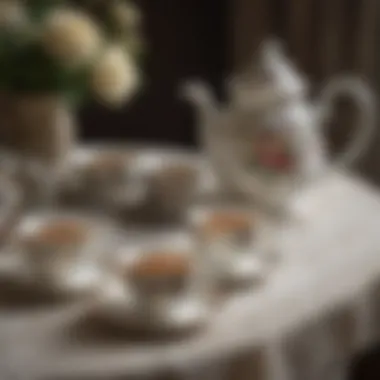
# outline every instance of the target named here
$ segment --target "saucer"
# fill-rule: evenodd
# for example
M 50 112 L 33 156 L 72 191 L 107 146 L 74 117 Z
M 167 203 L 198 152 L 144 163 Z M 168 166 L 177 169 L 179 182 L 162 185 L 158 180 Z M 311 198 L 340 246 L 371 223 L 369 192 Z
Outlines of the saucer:
M 102 256 L 112 244 L 113 233 L 114 227 L 105 220 L 101 220 L 93 216 L 66 212 L 53 211 L 49 212 L 36 212 L 25 216 L 18 227 L 12 242 L 0 259 L 0 276 L 7 278 L 23 286 L 28 286 L 37 290 L 45 290 L 49 293 L 72 296 L 90 293 L 100 282 L 103 276 L 101 267 Z M 28 248 L 24 246 L 24 241 L 33 236 L 38 229 L 47 225 L 53 220 L 70 220 L 82 222 L 88 231 L 88 236 L 81 247 L 72 248 L 74 255 L 67 259 L 59 253 L 55 262 L 54 257 L 54 246 L 52 249 L 52 260 L 49 256 L 43 262 L 36 259 L 33 263 Z M 43 252 L 49 255 L 50 252 Z
M 24 289 L 30 292 L 42 293 L 48 295 L 54 295 L 59 297 L 68 298 L 79 297 L 92 294 L 97 288 L 101 282 L 103 275 L 100 267 L 92 263 L 86 262 L 79 263 L 68 270 L 62 271 L 58 274 L 52 273 L 41 275 L 28 266 L 25 259 L 24 261 L 21 255 L 13 255 L 9 254 L 3 256 L 0 260 L 0 278 L 17 286 L 20 290 Z
M 175 305 L 167 305 L 166 311 L 160 315 L 153 315 L 148 309 L 138 308 L 133 296 L 121 283 L 115 280 L 110 280 L 106 286 L 102 288 L 102 294 L 98 294 L 98 298 L 91 313 L 103 320 L 121 329 L 133 332 L 141 332 L 155 334 L 168 334 L 184 332 L 203 326 L 209 318 L 211 313 L 211 308 L 203 300 L 193 297 L 185 297 L 175 302 Z
M 222 282 L 250 285 L 255 284 L 264 280 L 267 273 L 265 264 L 262 258 L 250 249 L 245 249 L 244 252 L 240 252 L 237 254 L 245 254 L 241 257 L 239 257 L 234 260 L 230 257 L 226 257 L 224 258 L 219 256 L 219 260 L 220 265 L 218 269 L 218 276 Z M 218 261 L 215 257 L 214 263 L 217 265 Z M 238 248 L 234 249 L 238 251 Z M 218 256 L 217 252 L 216 256 Z

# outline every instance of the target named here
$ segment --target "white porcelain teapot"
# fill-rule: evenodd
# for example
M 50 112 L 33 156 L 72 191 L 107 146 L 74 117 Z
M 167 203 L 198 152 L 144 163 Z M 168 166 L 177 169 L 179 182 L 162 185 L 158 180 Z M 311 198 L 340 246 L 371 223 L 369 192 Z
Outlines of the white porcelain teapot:
M 202 121 L 200 129 L 201 143 L 209 157 L 218 175 L 228 188 L 236 190 L 260 204 L 268 206 L 273 209 L 287 207 L 289 199 L 293 197 L 301 184 L 307 184 L 333 168 L 351 165 L 365 149 L 374 132 L 375 122 L 374 96 L 369 88 L 361 79 L 352 77 L 338 77 L 329 82 L 323 91 L 319 101 L 313 102 L 307 98 L 307 83 L 294 67 L 277 42 L 271 41 L 264 45 L 260 55 L 260 60 L 255 62 L 250 71 L 234 78 L 229 84 L 229 104 L 224 107 L 219 107 L 209 89 L 202 83 L 189 83 L 185 88 L 185 96 L 197 105 L 202 114 Z M 356 134 L 345 151 L 335 159 L 333 163 L 329 163 L 323 141 L 322 128 L 331 114 L 334 100 L 342 95 L 350 97 L 357 104 L 360 116 Z

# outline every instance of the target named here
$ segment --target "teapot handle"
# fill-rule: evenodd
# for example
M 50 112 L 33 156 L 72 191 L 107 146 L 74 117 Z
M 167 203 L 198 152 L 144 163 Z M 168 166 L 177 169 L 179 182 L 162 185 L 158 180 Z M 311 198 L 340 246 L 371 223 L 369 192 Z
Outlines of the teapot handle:
M 322 115 L 322 119 L 326 120 L 331 114 L 333 102 L 336 98 L 342 95 L 347 95 L 352 98 L 358 107 L 360 114 L 357 131 L 346 149 L 335 159 L 334 166 L 348 166 L 354 163 L 364 151 L 367 147 L 375 131 L 375 97 L 371 89 L 364 81 L 359 78 L 347 76 L 348 77 L 338 77 L 327 84 L 321 95 L 320 108 Z

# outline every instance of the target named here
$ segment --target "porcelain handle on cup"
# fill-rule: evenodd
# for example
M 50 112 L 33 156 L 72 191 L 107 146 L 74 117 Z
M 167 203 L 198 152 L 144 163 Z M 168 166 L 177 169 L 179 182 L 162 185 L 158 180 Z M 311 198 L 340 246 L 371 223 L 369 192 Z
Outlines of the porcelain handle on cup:
M 351 140 L 348 147 L 336 158 L 334 166 L 348 166 L 358 159 L 367 147 L 375 131 L 375 98 L 373 93 L 367 84 L 359 78 L 351 77 L 338 77 L 330 82 L 325 88 L 322 93 L 320 105 L 323 118 L 325 119 L 330 116 L 332 109 L 334 100 L 340 96 L 349 96 L 357 104 L 360 115 L 355 134 Z

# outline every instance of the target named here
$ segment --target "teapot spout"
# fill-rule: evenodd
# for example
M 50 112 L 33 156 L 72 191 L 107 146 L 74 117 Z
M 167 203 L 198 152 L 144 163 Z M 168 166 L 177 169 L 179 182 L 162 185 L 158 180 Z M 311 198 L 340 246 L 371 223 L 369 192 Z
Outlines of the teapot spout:
M 200 82 L 187 82 L 182 88 L 181 93 L 182 97 L 194 105 L 198 110 L 200 116 L 205 127 L 212 125 L 218 113 L 218 107 L 216 103 L 215 97 L 213 95 L 211 89 L 207 85 Z

